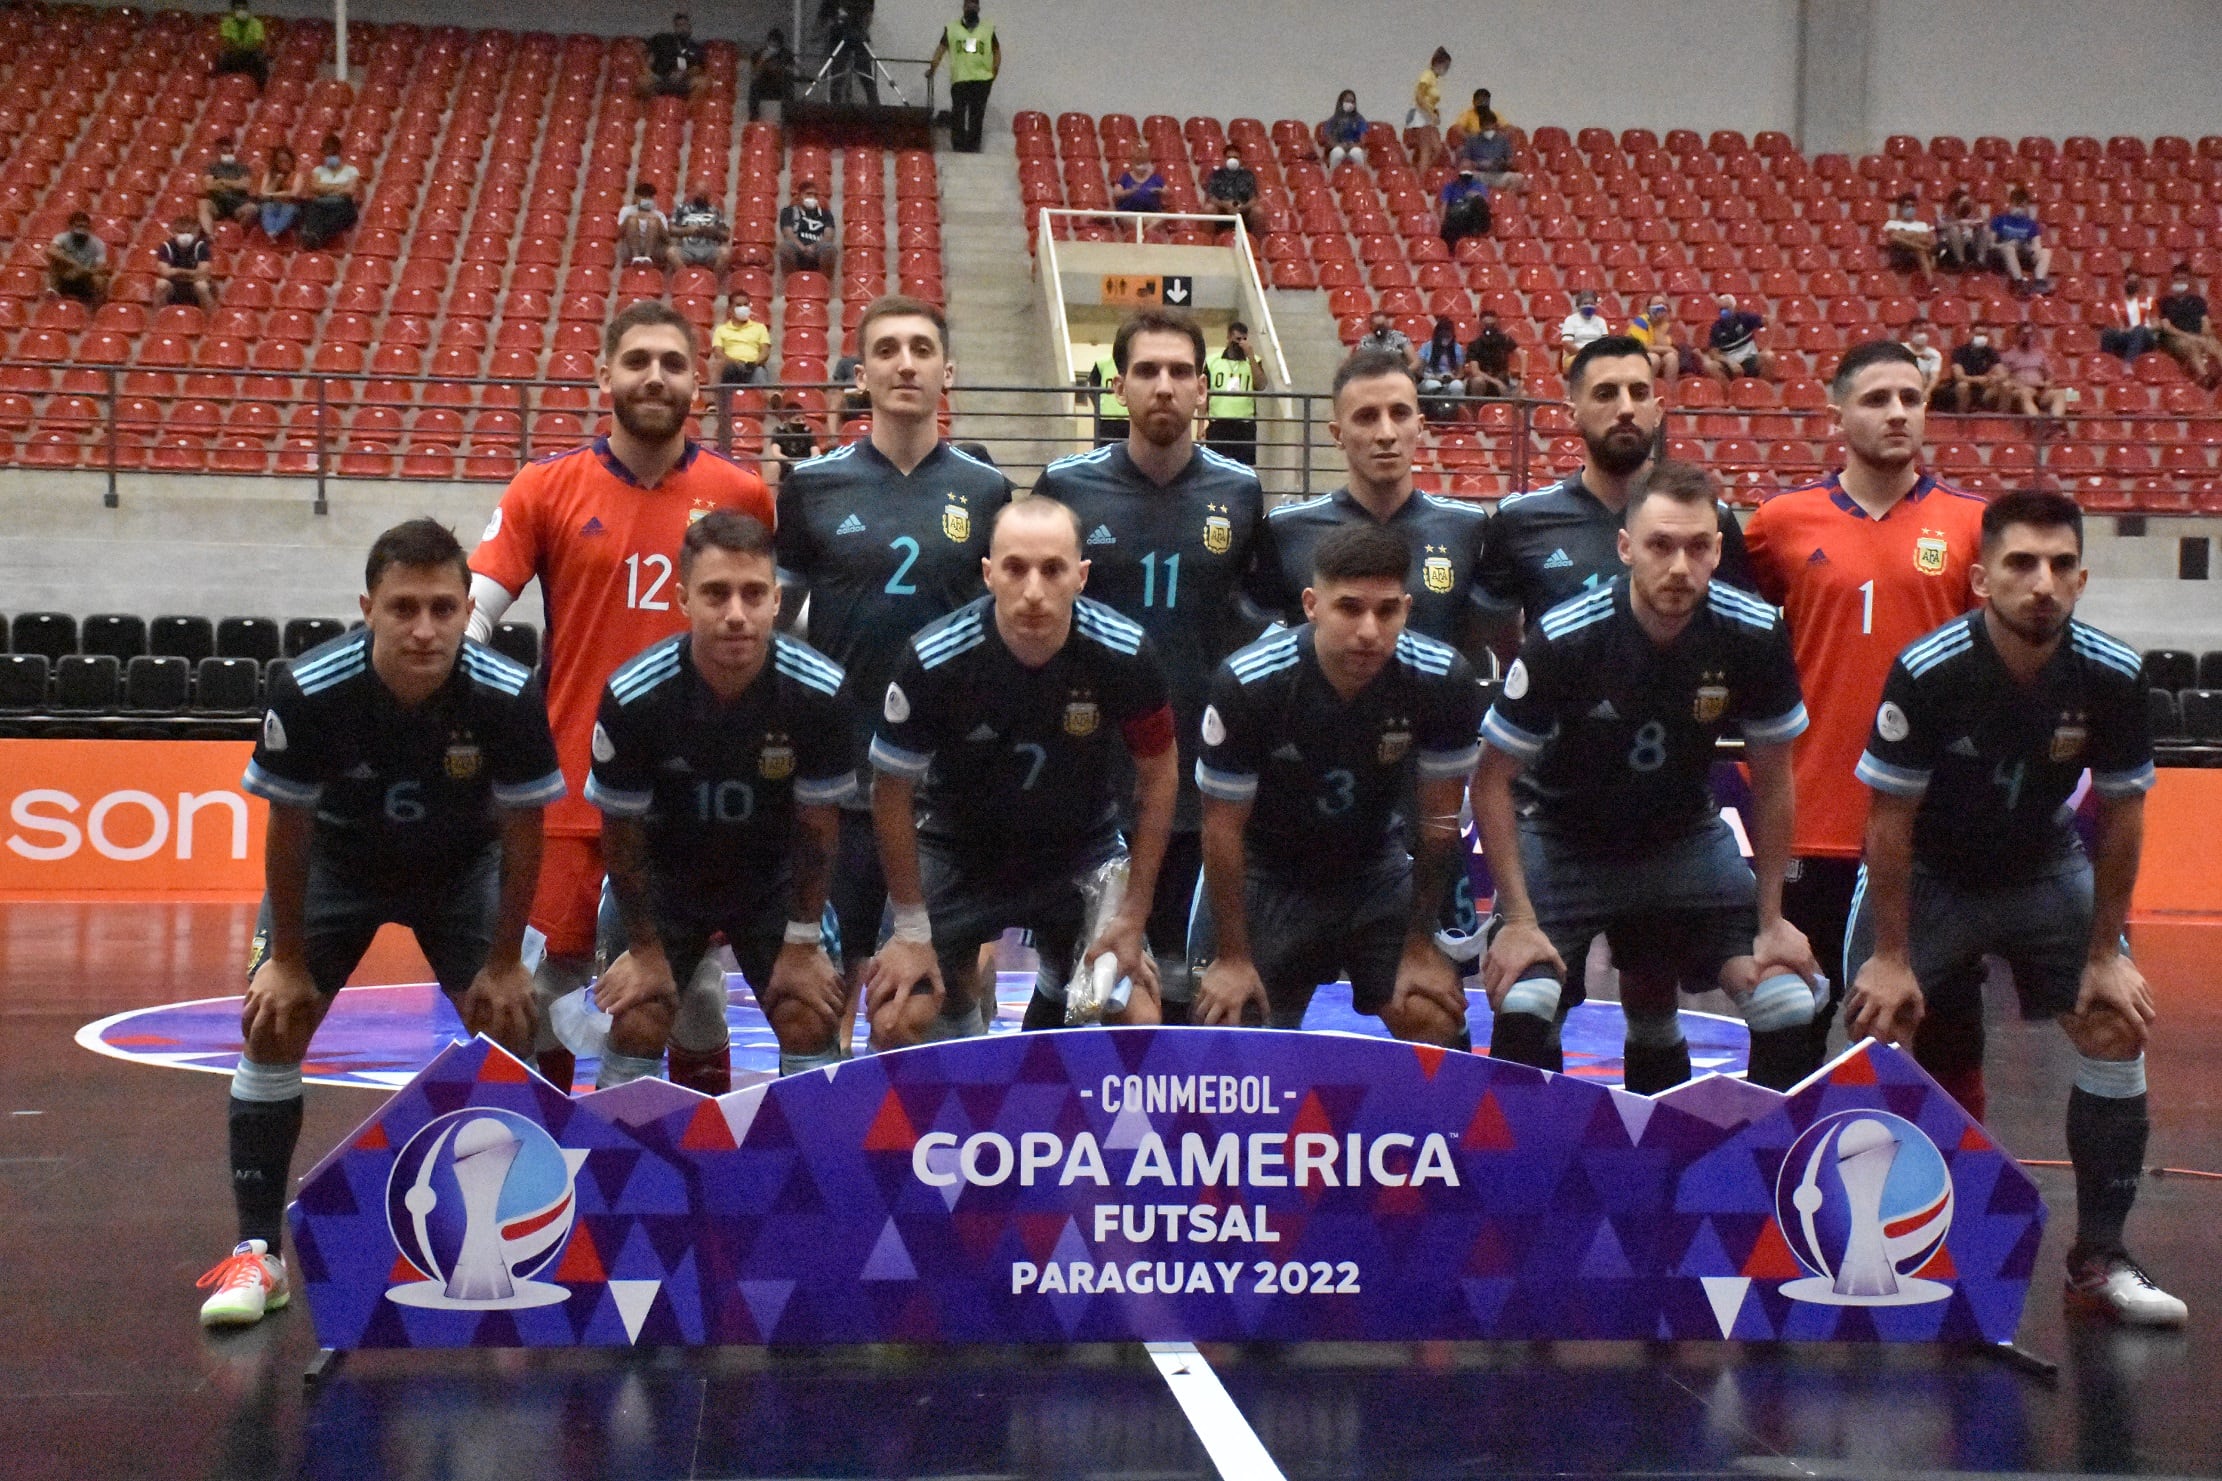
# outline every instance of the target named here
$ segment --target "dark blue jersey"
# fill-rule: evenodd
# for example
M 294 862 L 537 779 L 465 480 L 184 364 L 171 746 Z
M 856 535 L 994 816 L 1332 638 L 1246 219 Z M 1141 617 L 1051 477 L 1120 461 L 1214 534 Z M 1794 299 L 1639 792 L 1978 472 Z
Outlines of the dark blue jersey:
M 1624 517 L 1590 493 L 1578 471 L 1550 487 L 1504 497 L 1490 521 L 1478 575 L 1483 600 L 1496 611 L 1518 610 L 1529 627 L 1558 603 L 1609 582 L 1627 569 L 1619 557 L 1617 541 Z M 1718 508 L 1723 551 L 1713 578 L 1750 591 L 1756 588 L 1740 524 L 1724 504 Z
M 1314 560 L 1319 542 L 1335 530 L 1352 523 L 1375 522 L 1403 538 L 1413 553 L 1413 571 L 1407 586 L 1413 598 L 1408 629 L 1444 643 L 1455 642 L 1462 619 L 1476 604 L 1487 512 L 1480 504 L 1413 492 L 1386 521 L 1379 521 L 1345 489 L 1273 508 L 1265 524 L 1251 592 L 1258 606 L 1292 626 L 1304 621 L 1300 594 L 1312 584 Z

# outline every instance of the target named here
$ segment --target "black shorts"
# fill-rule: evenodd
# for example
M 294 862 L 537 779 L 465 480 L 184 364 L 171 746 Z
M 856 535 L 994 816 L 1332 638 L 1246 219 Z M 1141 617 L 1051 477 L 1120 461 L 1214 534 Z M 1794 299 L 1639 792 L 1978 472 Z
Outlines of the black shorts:
M 936 952 L 947 991 L 943 1017 L 962 1017 L 980 997 L 992 998 L 992 987 L 965 989 L 973 980 L 980 948 L 1013 928 L 1030 932 L 1039 958 L 1036 992 L 1059 998 L 1082 943 L 1086 906 L 1080 883 L 1089 872 L 1122 852 L 1115 841 L 1062 860 L 971 859 L 921 839 L 919 852 L 922 880 Z
M 1913 972 L 1931 1011 L 1942 1018 L 1980 1015 L 1983 956 L 1996 955 L 2010 965 L 2024 1018 L 2045 1020 L 2073 1010 L 2080 993 L 2094 909 L 2094 875 L 2089 860 L 2079 853 L 2059 872 L 2033 881 L 1984 887 L 1949 880 L 1916 868 L 1910 881 L 1909 950 Z M 1848 982 L 1872 954 L 1874 934 L 1863 869 L 1853 905 L 1844 965 Z
M 213 214 L 220 217 L 229 217 L 234 215 L 250 202 L 250 196 L 243 192 L 228 190 L 216 190 L 208 193 L 206 197 L 210 204 Z
M 1273 1028 L 1300 1028 L 1316 987 L 1348 975 L 1355 1008 L 1361 1012 L 1379 1016 L 1391 1000 L 1411 910 L 1412 875 L 1410 861 L 1398 855 L 1324 881 L 1304 881 L 1253 870 L 1245 878 L 1245 907 L 1253 960 L 1267 991 Z
M 380 887 L 346 877 L 312 852 L 304 902 L 305 956 L 315 990 L 329 998 L 345 984 L 384 924 L 398 924 L 412 930 L 442 989 L 451 995 L 465 992 L 481 970 L 490 949 L 499 896 L 501 849 L 492 843 L 461 867 L 398 887 Z M 259 908 L 248 970 L 249 981 L 267 958 L 272 909 L 266 895 Z

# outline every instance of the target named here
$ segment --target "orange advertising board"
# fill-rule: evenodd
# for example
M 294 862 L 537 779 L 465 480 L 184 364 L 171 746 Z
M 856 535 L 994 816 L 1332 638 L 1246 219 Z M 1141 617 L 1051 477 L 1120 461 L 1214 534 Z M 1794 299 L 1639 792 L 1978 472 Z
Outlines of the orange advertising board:
M 20 899 L 125 896 L 143 899 L 253 900 L 261 895 L 266 804 L 239 787 L 253 745 L 244 741 L 0 740 L 0 898 Z
M 2144 808 L 2144 839 L 2138 880 L 2133 896 L 2133 918 L 2189 914 L 2222 915 L 2222 769 L 2162 769 Z

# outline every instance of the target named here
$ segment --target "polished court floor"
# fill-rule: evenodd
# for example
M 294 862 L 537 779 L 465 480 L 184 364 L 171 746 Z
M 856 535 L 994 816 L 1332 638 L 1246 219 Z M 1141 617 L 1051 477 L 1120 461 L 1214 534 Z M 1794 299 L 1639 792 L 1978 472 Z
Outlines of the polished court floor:
M 2131 1333 L 2066 1318 L 2055 1283 L 2073 1192 L 2065 1169 L 2034 1170 L 2055 1213 L 2022 1331 L 2023 1345 L 2062 1364 L 2053 1386 L 1980 1356 L 1930 1350 L 1716 1344 L 1207 1347 L 1234 1418 L 1194 1423 L 1158 1363 L 1140 1347 L 764 1350 L 614 1354 L 366 1354 L 311 1388 L 301 1378 L 315 1347 L 304 1311 L 279 1314 L 255 1330 L 213 1338 L 196 1326 L 194 1278 L 229 1246 L 232 1224 L 223 1163 L 224 1079 L 99 1058 L 72 1038 L 85 1023 L 126 1009 L 236 992 L 251 907 L 0 904 L 0 1477 L 1047 1477 L 1926 1476 L 1963 1474 L 2222 1474 L 2222 1179 L 2150 1178 L 2130 1230 L 2138 1253 L 2194 1310 L 2188 1333 Z M 2133 938 L 2163 1006 L 2153 1064 L 2155 1165 L 2222 1172 L 2222 926 L 2142 924 Z M 2054 1029 L 2023 1027 L 1995 1004 L 1992 1035 L 1993 1130 L 2025 1159 L 2060 1159 L 2069 1059 Z M 313 1087 L 298 1172 L 376 1106 L 377 1090 Z M 412 950 L 381 942 L 363 980 L 422 981 Z M 1242 1442 L 1266 1458 L 1220 1471 Z

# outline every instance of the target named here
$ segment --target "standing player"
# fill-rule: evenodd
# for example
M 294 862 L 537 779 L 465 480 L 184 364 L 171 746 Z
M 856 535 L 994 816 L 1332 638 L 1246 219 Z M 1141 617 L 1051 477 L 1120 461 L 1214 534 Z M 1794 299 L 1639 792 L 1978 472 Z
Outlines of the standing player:
M 1677 1015 L 1677 990 L 1725 989 L 1751 1029 L 1750 1080 L 1782 1090 L 1802 1076 L 1816 966 L 1804 937 L 1781 914 L 1781 891 L 1794 822 L 1789 745 L 1807 721 L 1781 616 L 1751 595 L 1713 579 L 1721 548 L 1715 485 L 1701 468 L 1661 461 L 1632 489 L 1619 549 L 1628 574 L 1548 611 L 1529 634 L 1482 729 L 1486 745 L 1473 785 L 1473 809 L 1496 873 L 1500 926 L 1484 960 L 1483 979 L 1496 1013 L 1491 1055 L 1557 1068 L 1556 1027 L 1582 992 L 1572 973 L 1595 935 L 1605 934 L 1622 974 L 1627 1089 L 1652 1094 L 1689 1078 L 1690 1060 Z M 1754 862 L 1748 866 L 1706 787 L 1717 738 L 1730 727 L 1742 731 L 1756 802 L 1750 826 Z
M 780 605 L 771 531 L 749 516 L 720 509 L 689 526 L 679 553 L 679 598 L 691 630 L 654 646 L 619 669 L 602 695 L 586 795 L 604 813 L 604 854 L 627 945 L 595 985 L 596 1004 L 613 1019 L 596 1084 L 604 1088 L 657 1073 L 667 1043 L 700 1058 L 727 1041 L 723 1003 L 680 999 L 676 983 L 689 981 L 720 932 L 731 946 L 780 1042 L 782 1074 L 823 1066 L 844 1057 L 851 1019 L 845 987 L 820 938 L 838 836 L 837 805 L 856 791 L 851 719 L 838 698 L 842 671 L 806 645 L 774 631 Z
M 529 1053 L 535 1012 L 520 946 L 541 860 L 541 810 L 565 793 L 539 690 L 527 670 L 464 637 L 471 610 L 465 553 L 446 527 L 423 518 L 389 529 L 374 542 L 367 560 L 362 629 L 313 649 L 277 678 L 244 788 L 267 800 L 266 886 L 242 1020 L 243 1048 L 228 1105 L 230 1160 L 241 1242 L 199 1284 L 216 1288 L 200 1310 L 204 1326 L 251 1324 L 290 1299 L 280 1244 L 289 1168 L 303 1120 L 302 1063 L 315 1031 L 382 924 L 410 927 L 469 1032 L 487 1034 L 515 1054 Z
M 1197 989 L 1197 1018 L 1207 1024 L 1238 1024 L 1252 1005 L 1274 1027 L 1299 1028 L 1315 986 L 1348 972 L 1358 1010 L 1378 1015 L 1399 1038 L 1470 1048 L 1460 974 L 1434 942 L 1437 908 L 1458 869 L 1459 812 L 1467 776 L 1478 759 L 1479 692 L 1470 667 L 1451 647 L 1406 630 L 1411 552 L 1392 532 L 1352 524 L 1320 541 L 1304 599 L 1308 625 L 1264 636 L 1219 667 L 1204 716 L 1197 780 L 1204 793 L 1205 877 L 1218 933 L 1218 954 Z M 1417 786 L 1417 857 L 1407 856 L 1403 806 Z
M 1168 834 L 1176 793 L 1174 723 L 1162 671 L 1143 629 L 1079 594 L 1087 576 L 1078 521 L 1065 506 L 1039 495 L 1007 505 L 995 516 L 985 577 L 990 593 L 914 636 L 885 692 L 870 756 L 877 775 L 872 805 L 895 919 L 894 933 L 866 973 L 866 993 L 876 1047 L 983 1033 L 994 1003 L 991 984 L 974 984 L 979 948 L 1013 926 L 1032 930 L 1042 963 L 1025 1021 L 1027 1029 L 1062 1026 L 1066 1009 L 1056 986 L 1080 946 L 1089 906 L 1082 880 L 1120 854 L 1116 781 L 1126 757 L 1136 778 L 1127 885 L 1120 907 L 1086 949 L 1088 962 L 1108 952 L 1135 987 L 1121 1022 L 1153 1024 L 1159 1016 L 1145 949 L 1145 924 Z
M 1866 795 L 1849 785 L 1893 659 L 1914 640 L 1974 605 L 1967 572 L 1977 557 L 1984 501 L 1946 486 L 1918 467 L 1925 422 L 1925 380 L 1913 352 L 1894 341 L 1869 341 L 1847 351 L 1829 388 L 1832 413 L 1846 445 L 1846 465 L 1817 483 L 1769 498 L 1754 514 L 1745 533 L 1758 591 L 1784 611 L 1813 724 L 1793 748 L 1798 824 L 1783 906 L 1831 975 L 1839 972 L 1866 817 Z M 1974 1062 L 1933 1064 L 1930 1071 L 1965 1104 L 1980 1106 L 1980 1019 L 1953 1027 L 1936 1049 L 1975 1045 Z M 1836 1005 L 1834 997 L 1815 1018 L 1809 1068 L 1818 1068 L 1825 1056 Z
M 1001 471 L 957 449 L 938 433 L 939 402 L 954 380 L 945 319 L 937 307 L 915 298 L 884 296 L 871 303 L 857 326 L 858 379 L 872 406 L 870 438 L 794 466 L 780 485 L 778 547 L 781 582 L 787 587 L 786 621 L 796 621 L 807 597 L 809 637 L 848 674 L 844 697 L 857 722 L 852 761 L 864 773 L 870 724 L 908 639 L 922 628 L 980 596 L 990 523 L 1012 494 Z M 879 942 L 886 891 L 870 814 L 867 772 L 843 814 L 833 900 L 852 989 Z
M 1980 1018 L 1980 1003 L 1943 1001 L 1979 993 L 1980 975 L 1967 972 L 1988 952 L 2009 960 L 2027 1017 L 2054 1017 L 2079 1055 L 2065 1131 L 2077 1189 L 2077 1237 L 2067 1257 L 2069 1298 L 2137 1325 L 2182 1325 L 2185 1303 L 2153 1286 L 2121 1242 L 2142 1169 L 2149 1129 L 2144 1052 L 2155 1013 L 2149 987 L 2125 950 L 2123 933 L 2142 846 L 2144 794 L 2156 782 L 2139 656 L 2125 645 L 2072 617 L 2086 583 L 2080 510 L 2062 493 L 2024 490 L 2001 496 L 1986 508 L 1972 586 L 1987 608 L 1956 619 L 1907 648 L 1892 666 L 1857 775 L 1874 790 L 1866 828 L 1866 867 L 1853 911 L 1845 973 L 1854 980 L 1846 1011 L 1850 1034 L 1905 1041 L 1933 1002 L 1956 1023 Z M 2095 864 L 2083 851 L 2065 808 L 2087 768 L 2098 799 Z
M 538 1048 L 542 1073 L 568 1090 L 575 1065 L 554 1037 L 545 1008 L 592 976 L 597 912 L 603 885 L 599 812 L 583 796 L 592 732 L 603 686 L 619 664 L 686 625 L 675 593 L 673 559 L 688 523 L 715 508 L 732 507 L 770 524 L 775 515 L 762 480 L 686 436 L 686 420 L 696 391 L 696 348 L 692 324 L 665 304 L 648 300 L 626 308 L 606 327 L 598 380 L 610 399 L 615 425 L 607 437 L 530 464 L 511 480 L 472 559 L 473 635 L 483 639 L 527 583 L 539 579 L 546 616 L 545 661 L 551 722 L 572 796 L 550 811 L 546 860 L 531 923 L 545 938 L 545 954 L 534 984 L 541 1008 Z M 671 1077 L 681 1084 L 729 1079 L 729 1056 L 721 1049 L 704 1059 L 674 1053 Z M 723 998 L 723 979 L 696 988 Z
M 1082 526 L 1092 596 L 1147 631 L 1165 672 L 1175 716 L 1179 787 L 1173 826 L 1148 923 L 1168 1022 L 1185 1022 L 1191 993 L 1186 950 L 1189 917 L 1201 866 L 1201 809 L 1193 778 L 1199 722 L 1216 665 L 1260 625 L 1239 610 L 1264 505 L 1259 479 L 1251 469 L 1194 443 L 1195 416 L 1204 394 L 1205 337 L 1193 318 L 1180 310 L 1152 309 L 1129 315 L 1114 336 L 1115 390 L 1132 410 L 1126 441 L 1050 463 L 1033 490 L 1070 506 Z

